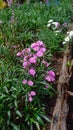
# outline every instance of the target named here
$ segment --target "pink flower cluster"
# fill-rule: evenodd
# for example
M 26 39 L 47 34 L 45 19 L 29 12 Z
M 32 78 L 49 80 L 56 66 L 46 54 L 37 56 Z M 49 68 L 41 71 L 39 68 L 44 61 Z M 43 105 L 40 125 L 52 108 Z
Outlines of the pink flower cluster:
M 47 51 L 46 50 L 45 46 L 42 41 L 37 41 L 37 42 L 32 44 L 31 47 L 35 52 L 36 50 L 36 55 L 37 57 L 41 57 L 45 54 L 43 53 Z
M 32 45 L 28 48 L 25 48 L 25 49 L 17 53 L 17 57 L 21 57 L 23 61 L 23 67 L 29 76 L 32 76 L 33 80 L 33 81 L 29 79 L 30 80 L 24 79 L 22 82 L 22 84 L 32 86 L 37 84 L 35 83 L 34 85 L 34 78 L 35 76 L 38 77 L 38 72 L 36 72 L 37 68 L 40 67 L 41 64 L 45 65 L 43 66 L 45 69 L 48 68 L 49 64 L 45 59 L 44 61 L 44 57 L 46 50 L 46 48 L 43 42 L 41 41 L 37 41 L 37 42 L 30 44 Z M 45 82 L 51 82 L 55 81 L 55 75 L 54 71 L 50 70 L 50 71 L 45 72 L 47 73 L 42 72 L 44 73 L 40 76 L 42 76 L 42 80 L 46 79 L 45 80 Z M 36 93 L 35 91 L 31 91 L 28 95 L 28 101 L 32 102 L 33 101 L 33 97 L 37 94 Z M 47 86 L 44 87 L 48 88 L 48 84 Z
M 23 85 L 28 84 L 29 86 L 33 86 L 34 84 L 32 80 L 29 80 L 25 79 L 22 81 L 22 84 L 25 84 Z
M 31 103 L 33 101 L 33 97 L 36 96 L 36 92 L 35 91 L 31 91 L 28 95 L 29 98 L 28 99 Z
M 44 43 L 42 41 L 38 41 L 34 43 L 32 43 L 30 48 L 27 48 L 23 50 L 22 51 L 17 53 L 18 58 L 19 57 L 23 57 L 23 68 L 29 71 L 27 72 L 34 77 L 36 73 L 36 71 L 33 66 L 34 65 L 36 65 L 37 61 L 37 59 L 43 57 L 45 52 L 46 52 L 46 49 Z M 47 68 L 48 64 L 45 60 L 45 63 L 44 63 L 46 66 Z M 34 54 L 33 55 L 32 50 L 34 50 Z

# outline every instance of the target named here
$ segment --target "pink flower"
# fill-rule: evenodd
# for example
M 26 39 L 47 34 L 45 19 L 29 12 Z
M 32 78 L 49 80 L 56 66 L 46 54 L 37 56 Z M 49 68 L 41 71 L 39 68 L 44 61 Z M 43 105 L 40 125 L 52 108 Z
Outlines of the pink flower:
M 26 52 L 29 52 L 30 54 L 31 49 L 30 48 L 26 48 Z
M 33 54 L 33 58 L 34 56 L 36 60 L 37 59 L 37 55 L 35 54 Z
M 45 88 L 48 88 L 48 86 L 45 86 Z
M 55 77 L 55 75 L 54 71 L 51 70 L 46 73 L 48 74 L 52 77 Z
M 12 2 L 12 0 L 7 0 L 8 6 L 11 6 Z
M 32 91 L 30 92 L 31 96 L 35 96 L 36 94 L 36 92 L 34 91 Z
M 42 57 L 43 56 L 43 52 L 39 50 L 36 54 L 38 57 Z
M 25 62 L 26 61 L 27 63 L 28 56 L 24 56 L 23 61 Z
M 51 80 L 50 76 L 46 76 L 45 79 L 46 80 L 50 82 L 51 82 Z
M 67 23 L 65 21 L 63 24 L 64 27 L 67 27 Z
M 31 93 L 28 93 L 29 98 L 31 95 Z
M 30 48 L 26 48 L 25 51 L 25 55 L 30 53 L 31 49 Z
M 38 52 L 39 51 L 45 52 L 46 51 L 45 46 L 42 41 L 37 41 L 37 42 L 32 44 L 31 47 L 33 50 Z
M 27 79 L 25 79 L 21 82 L 24 84 L 27 84 Z
M 34 56 L 30 58 L 29 61 L 31 63 L 36 64 L 36 57 Z
M 39 51 L 40 47 L 38 46 L 34 46 L 36 47 L 33 47 L 34 52 L 35 51 Z
M 24 56 L 25 50 L 22 50 L 21 54 Z
M 50 82 L 54 81 L 55 79 L 55 78 L 48 75 L 48 76 L 45 77 L 46 80 Z
M 21 56 L 21 52 L 18 52 L 17 55 L 19 58 Z
M 40 48 L 38 44 L 37 43 L 33 43 L 31 46 L 31 48 L 35 51 L 39 51 Z
M 31 102 L 33 101 L 33 98 L 31 96 L 27 99 Z
M 36 92 L 35 91 L 31 91 L 28 95 L 29 98 L 28 99 L 31 103 L 33 100 L 32 96 L 35 96 L 36 94 Z
M 59 28 L 60 27 L 60 23 L 58 22 L 57 21 L 56 27 Z
M 33 84 L 33 81 L 30 80 L 26 83 L 30 86 L 33 86 L 34 82 Z
M 30 48 L 25 48 L 27 49 L 22 50 L 21 54 L 22 52 L 22 55 L 25 55 L 30 54 L 30 50 L 31 52 Z
M 26 62 L 23 62 L 23 67 L 24 69 L 28 67 L 28 62 L 24 61 Z
M 29 70 L 29 74 L 31 74 L 34 78 L 35 73 L 36 75 L 36 70 L 35 72 L 34 68 L 30 68 Z
M 56 81 L 55 80 L 55 73 L 51 70 L 49 72 L 48 70 L 46 77 L 45 75 L 45 79 L 50 82 Z
M 60 27 L 60 23 L 58 22 L 52 22 L 52 25 L 54 25 L 54 29 L 56 29 Z
M 42 46 L 40 45 L 44 45 L 42 41 L 38 40 L 40 41 L 35 42 L 38 44 L 36 45 Z
M 49 63 L 47 61 L 43 60 L 42 62 L 45 66 L 46 67 L 50 66 L 49 65 Z
M 36 45 L 36 43 L 32 43 L 31 46 L 31 48 L 34 48 Z
M 42 48 L 39 50 L 43 52 L 43 53 L 46 52 L 46 48 Z
M 35 42 L 37 43 L 32 43 L 31 46 L 31 48 L 35 48 L 33 47 L 38 46 L 40 47 L 43 46 L 44 48 L 44 43 L 43 42 L 39 40 L 40 41 Z

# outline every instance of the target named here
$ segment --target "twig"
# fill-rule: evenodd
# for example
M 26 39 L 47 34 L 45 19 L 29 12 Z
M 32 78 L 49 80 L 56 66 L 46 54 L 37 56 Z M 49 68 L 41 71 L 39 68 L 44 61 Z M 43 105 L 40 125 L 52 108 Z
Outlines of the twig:
M 67 93 L 69 96 L 73 96 L 73 92 L 67 91 Z

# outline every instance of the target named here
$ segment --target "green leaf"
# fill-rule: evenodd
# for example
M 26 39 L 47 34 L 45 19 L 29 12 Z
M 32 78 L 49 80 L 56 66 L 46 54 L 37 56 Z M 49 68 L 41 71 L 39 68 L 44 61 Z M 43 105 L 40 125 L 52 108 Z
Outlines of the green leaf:
M 35 123 L 35 120 L 32 118 L 30 118 L 30 121 L 33 123 Z
M 16 108 L 17 108 L 17 101 L 15 99 L 14 103 Z
M 38 122 L 35 122 L 37 129 L 40 130 L 40 127 Z
M 30 126 L 30 130 L 33 130 L 33 123 L 31 123 Z
M 36 113 L 34 113 L 34 116 L 38 122 L 42 125 L 44 125 L 44 123 L 40 116 Z
M 71 62 L 69 60 L 67 63 L 68 68 L 69 67 L 71 67 Z
M 11 114 L 10 109 L 7 113 L 10 120 Z
M 57 92 L 50 84 L 49 89 L 51 89 L 56 95 L 57 93 Z
M 29 114 L 28 114 L 25 119 L 25 121 L 29 121 L 27 120 L 31 119 Z
M 14 129 L 15 130 L 20 130 L 20 129 L 16 124 L 12 123 L 11 124 Z
M 2 128 L 2 130 L 6 130 L 5 124 Z
M 19 110 L 16 110 L 16 114 L 20 117 L 22 117 L 22 115 Z
M 43 114 L 40 114 L 40 116 L 48 122 L 50 122 L 52 121 Z
M 39 82 L 44 85 L 48 85 L 49 87 L 49 83 L 43 82 Z

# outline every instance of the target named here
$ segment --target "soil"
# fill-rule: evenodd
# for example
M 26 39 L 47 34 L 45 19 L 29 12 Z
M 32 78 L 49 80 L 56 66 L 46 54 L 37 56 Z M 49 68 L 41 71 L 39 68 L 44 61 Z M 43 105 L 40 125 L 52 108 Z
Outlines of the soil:
M 73 96 L 70 95 L 68 98 L 69 109 L 66 122 L 67 122 L 67 130 L 73 130 Z M 73 92 L 73 67 L 72 65 L 71 74 L 72 72 L 71 77 L 69 83 L 70 87 L 69 85 L 69 91 L 72 92 Z M 73 59 L 73 44 L 71 49 L 72 49 L 71 53 L 72 51 L 72 61 Z M 73 25 L 73 24 L 72 23 L 72 25 Z
M 73 130 L 73 96 L 69 96 L 68 98 L 69 110 L 66 122 L 67 122 L 67 130 Z M 73 92 L 73 69 L 72 72 L 72 76 L 70 80 L 70 86 L 69 91 Z

